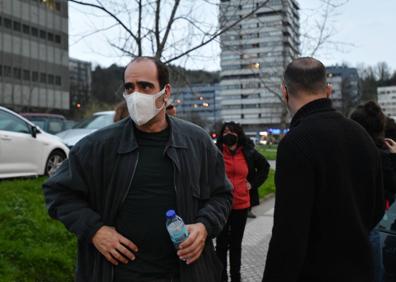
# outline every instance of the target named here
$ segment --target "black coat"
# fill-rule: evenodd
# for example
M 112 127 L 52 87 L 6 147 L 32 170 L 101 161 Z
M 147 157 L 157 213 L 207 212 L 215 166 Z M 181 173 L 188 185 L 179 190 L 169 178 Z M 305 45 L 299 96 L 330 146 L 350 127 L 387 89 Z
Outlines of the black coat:
M 69 158 L 43 186 L 46 202 L 50 216 L 61 221 L 69 231 L 75 233 L 78 238 L 78 260 L 76 281 L 109 282 L 113 281 L 113 267 L 96 249 L 91 242 L 91 238 L 102 225 L 115 226 L 117 213 L 129 191 L 138 159 L 138 146 L 134 135 L 133 122 L 129 118 L 91 134 L 74 146 L 70 153 Z M 219 282 L 222 267 L 215 254 L 211 238 L 216 237 L 222 229 L 230 212 L 232 200 L 231 185 L 226 178 L 222 155 L 213 144 L 207 133 L 197 126 L 176 118 L 168 118 L 171 130 L 169 143 L 166 147 L 166 153 L 175 166 L 175 183 L 177 207 L 178 213 L 187 224 L 199 222 L 204 224 L 208 232 L 208 239 L 201 257 L 191 265 L 180 262 L 180 274 L 181 282 Z
M 275 174 L 276 196 L 273 232 L 269 247 L 263 281 L 268 282 L 349 282 L 353 281 L 372 282 L 373 270 L 370 244 L 368 238 L 368 233 L 382 217 L 384 210 L 384 205 L 381 160 L 374 142 L 362 127 L 333 110 L 329 99 L 318 99 L 302 107 L 293 118 L 290 131 L 279 144 L 277 155 L 277 165 Z
M 252 147 L 245 146 L 242 151 L 244 155 L 247 162 L 248 168 L 248 172 L 247 181 L 251 184 L 251 188 L 249 192 L 250 194 L 250 202 L 251 206 L 255 206 L 259 205 L 259 197 L 258 188 L 264 183 L 268 176 L 270 165 L 266 159 L 256 150 Z

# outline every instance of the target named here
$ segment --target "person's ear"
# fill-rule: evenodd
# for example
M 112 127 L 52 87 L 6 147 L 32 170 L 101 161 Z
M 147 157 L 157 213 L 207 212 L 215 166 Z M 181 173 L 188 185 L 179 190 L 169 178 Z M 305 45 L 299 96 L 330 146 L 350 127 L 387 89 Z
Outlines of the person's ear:
M 165 89 L 164 100 L 165 103 L 168 103 L 169 100 L 171 95 L 171 86 L 169 83 L 165 85 Z
M 333 88 L 331 84 L 327 84 L 325 89 L 326 97 L 329 98 L 332 94 L 332 92 Z
M 284 83 L 282 83 L 281 86 L 281 90 L 282 96 L 284 100 L 285 101 L 287 102 L 289 98 L 288 96 L 288 92 L 286 87 Z

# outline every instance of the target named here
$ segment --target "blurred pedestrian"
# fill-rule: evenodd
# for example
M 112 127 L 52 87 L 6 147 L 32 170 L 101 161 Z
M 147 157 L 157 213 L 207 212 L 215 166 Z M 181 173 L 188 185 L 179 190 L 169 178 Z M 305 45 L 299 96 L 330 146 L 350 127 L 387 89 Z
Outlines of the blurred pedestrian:
M 115 122 L 117 122 L 129 116 L 129 114 L 126 102 L 124 100 L 116 105 L 115 112 L 113 120 Z
M 168 104 L 166 107 L 166 112 L 167 114 L 172 116 L 176 116 L 176 107 L 172 104 Z
M 383 177 L 385 199 L 386 201 L 386 206 L 389 207 L 393 202 L 395 197 L 396 189 L 396 143 L 391 139 L 384 140 L 386 117 L 379 106 L 374 101 L 370 101 L 362 105 L 358 106 L 351 115 L 351 119 L 357 122 L 364 127 L 373 140 L 377 147 L 381 156 Z M 382 282 L 383 280 L 382 254 L 380 242 L 380 236 L 378 231 L 374 229 L 371 231 L 369 236 L 373 251 L 373 257 L 375 277 L 374 282 Z
M 241 282 L 241 261 L 242 241 L 246 223 L 248 211 L 250 207 L 250 196 L 249 191 L 256 190 L 266 180 L 269 170 L 269 164 L 263 156 L 255 150 L 250 140 L 245 134 L 240 124 L 233 122 L 226 122 L 223 125 L 217 140 L 217 146 L 223 154 L 227 176 L 233 185 L 233 203 L 231 213 L 223 230 L 216 239 L 216 252 L 224 266 L 223 270 L 222 281 L 227 281 L 228 277 L 227 272 L 227 253 L 229 250 L 230 258 L 230 274 L 232 282 Z
M 171 95 L 168 67 L 155 57 L 136 57 L 127 66 L 124 72 L 124 94 L 130 117 L 93 133 L 83 139 L 72 148 L 68 158 L 51 178 L 46 181 L 43 186 L 49 214 L 60 221 L 78 237 L 78 253 L 76 281 L 93 282 L 141 282 L 145 281 L 156 282 L 219 282 L 221 274 L 221 265 L 216 255 L 212 241 L 219 233 L 225 224 L 231 208 L 231 185 L 226 177 L 223 158 L 206 132 L 194 124 L 165 115 L 165 106 Z M 189 236 L 175 250 L 166 228 L 166 212 L 170 209 L 176 210 L 186 224 Z
M 385 138 L 389 138 L 395 141 L 396 141 L 396 124 L 394 119 L 389 117 L 386 117 L 385 128 Z
M 281 89 L 284 100 L 293 117 L 290 126 L 290 130 L 280 142 L 278 148 L 275 174 L 276 192 L 273 230 L 266 261 L 263 282 L 309 282 L 326 281 L 349 282 L 353 281 L 372 282 L 374 277 L 370 243 L 368 233 L 383 216 L 384 208 L 381 160 L 374 143 L 363 128 L 333 109 L 329 97 L 332 92 L 331 86 L 327 84 L 325 67 L 321 62 L 313 58 L 306 57 L 293 60 L 286 68 Z

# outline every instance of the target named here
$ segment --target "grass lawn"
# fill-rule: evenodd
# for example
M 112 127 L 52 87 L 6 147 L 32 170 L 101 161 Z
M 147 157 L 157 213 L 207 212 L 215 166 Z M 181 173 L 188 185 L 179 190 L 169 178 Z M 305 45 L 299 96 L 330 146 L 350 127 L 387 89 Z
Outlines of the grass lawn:
M 264 145 L 258 145 L 257 147 L 256 145 L 256 150 L 262 154 L 267 160 L 276 160 L 277 148 L 277 146 L 275 145 L 268 145 L 270 146 Z
M 268 195 L 275 192 L 274 176 L 275 172 L 273 169 L 270 169 L 269 174 L 267 179 L 259 188 L 259 195 L 260 199 L 262 199 L 266 197 Z
M 42 177 L 35 179 L 29 179 L 0 181 L 0 281 L 16 281 L 26 282 L 30 281 L 51 282 L 60 281 L 65 282 L 70 281 L 74 281 L 74 268 L 76 252 L 76 241 L 73 235 L 68 232 L 63 225 L 56 221 L 49 218 L 45 207 L 41 185 L 46 178 Z

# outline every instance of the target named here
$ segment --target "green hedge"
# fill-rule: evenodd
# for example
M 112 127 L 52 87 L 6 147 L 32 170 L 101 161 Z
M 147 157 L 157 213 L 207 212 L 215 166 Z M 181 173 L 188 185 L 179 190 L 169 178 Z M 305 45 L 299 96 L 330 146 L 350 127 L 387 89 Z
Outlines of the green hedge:
M 262 199 L 266 197 L 268 195 L 275 192 L 274 176 L 275 172 L 273 169 L 270 169 L 269 174 L 267 179 L 259 188 L 259 195 L 260 199 Z
M 260 152 L 267 160 L 276 160 L 277 148 L 277 146 L 275 145 L 258 145 L 257 147 L 256 145 L 256 150 Z
M 56 221 L 49 218 L 44 203 L 41 185 L 46 178 L 39 178 L 37 179 L 31 179 L 4 181 L 0 181 L 0 281 L 5 281 L 9 282 L 16 281 L 21 282 L 36 281 L 44 282 L 73 281 L 75 265 L 76 249 L 76 241 L 73 235 L 68 232 L 63 225 Z

